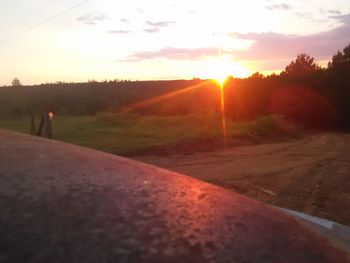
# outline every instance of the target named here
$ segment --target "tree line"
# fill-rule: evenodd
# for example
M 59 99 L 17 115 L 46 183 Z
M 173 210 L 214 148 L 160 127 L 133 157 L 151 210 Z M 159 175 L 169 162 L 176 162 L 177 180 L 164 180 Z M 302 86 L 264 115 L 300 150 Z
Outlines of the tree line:
M 307 54 L 301 53 L 278 75 L 275 74 L 265 77 L 257 72 L 248 78 L 242 80 L 231 78 L 227 81 L 225 89 L 227 99 L 227 115 L 234 119 L 247 119 L 266 114 L 277 114 L 282 115 L 291 120 L 312 127 L 329 127 L 350 128 L 350 44 L 341 51 L 338 51 L 332 58 L 327 67 L 323 68 L 314 62 L 314 58 Z
M 312 56 L 302 53 L 297 56 L 280 74 L 273 74 L 265 77 L 258 72 L 245 79 L 229 77 L 224 85 L 226 117 L 235 120 L 246 120 L 253 119 L 260 115 L 273 114 L 282 115 L 292 121 L 311 127 L 327 127 L 350 128 L 350 44 L 336 53 L 325 68 L 318 65 Z M 220 111 L 220 90 L 215 82 L 197 79 L 189 80 L 159 81 L 122 81 L 118 80 L 101 82 L 91 81 L 84 83 L 52 83 L 33 86 L 24 86 L 15 78 L 12 87 L 0 87 L 0 115 L 4 117 L 21 116 L 34 112 L 40 112 L 41 107 L 50 107 L 55 113 L 63 115 L 93 115 L 99 112 L 107 111 L 118 112 L 123 110 L 133 103 L 142 101 L 165 94 L 171 94 L 186 87 L 197 86 L 201 87 L 173 96 L 168 96 L 164 99 L 134 110 L 141 114 L 169 115 L 188 114 L 203 111 Z

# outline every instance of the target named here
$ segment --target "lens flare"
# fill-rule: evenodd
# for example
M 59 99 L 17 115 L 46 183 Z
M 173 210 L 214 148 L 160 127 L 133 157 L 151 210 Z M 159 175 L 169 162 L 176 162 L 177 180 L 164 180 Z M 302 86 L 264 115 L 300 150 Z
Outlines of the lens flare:
M 52 120 L 54 115 L 53 112 L 49 112 L 48 114 L 49 120 Z
M 225 80 L 222 81 L 224 82 L 219 83 L 220 93 L 220 100 L 221 114 L 222 130 L 224 143 L 224 147 L 227 148 L 227 130 L 226 125 L 225 108 L 225 103 L 224 88 Z
M 201 88 L 207 85 L 211 81 L 205 81 L 198 84 L 191 86 L 172 92 L 161 95 L 153 98 L 147 99 L 143 101 L 132 104 L 124 108 L 124 110 L 133 110 L 138 109 L 169 98 L 188 92 L 195 89 Z
M 202 88 L 210 83 L 213 84 L 213 80 L 208 80 L 195 85 L 190 86 L 173 92 L 168 93 L 142 101 L 129 105 L 121 109 L 125 111 L 134 110 L 159 102 L 172 97 L 180 95 L 195 89 Z M 219 86 L 220 92 L 220 102 L 221 122 L 222 130 L 224 145 L 225 149 L 227 146 L 227 131 L 225 113 L 225 99 L 224 92 L 225 82 L 227 78 L 226 74 L 225 77 L 224 77 L 219 80 L 218 77 L 215 81 L 218 88 Z

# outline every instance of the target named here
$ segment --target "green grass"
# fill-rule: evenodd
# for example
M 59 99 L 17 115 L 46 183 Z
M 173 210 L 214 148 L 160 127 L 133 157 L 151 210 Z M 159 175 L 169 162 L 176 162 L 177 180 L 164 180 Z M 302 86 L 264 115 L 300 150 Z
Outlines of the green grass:
M 117 154 L 146 149 L 152 147 L 162 146 L 185 141 L 191 141 L 212 138 L 222 138 L 221 118 L 218 114 L 211 112 L 206 113 L 181 116 L 142 116 L 130 113 L 121 113 L 117 114 L 109 113 L 100 113 L 95 116 L 74 116 L 70 117 L 62 116 L 55 116 L 53 122 L 53 129 L 54 139 L 83 146 Z M 234 122 L 227 120 L 227 133 L 229 138 L 245 135 L 270 134 L 280 130 L 274 116 L 265 116 L 250 122 Z M 24 133 L 29 133 L 30 124 L 29 117 L 12 120 L 0 120 L 0 128 L 12 130 Z M 39 119 L 37 117 L 36 124 L 38 126 Z

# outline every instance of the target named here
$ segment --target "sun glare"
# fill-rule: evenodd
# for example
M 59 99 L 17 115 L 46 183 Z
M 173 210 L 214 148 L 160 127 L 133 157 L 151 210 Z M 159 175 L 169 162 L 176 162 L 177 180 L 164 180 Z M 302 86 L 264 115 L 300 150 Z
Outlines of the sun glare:
M 248 76 L 250 74 L 250 70 L 244 66 L 239 63 L 241 62 L 234 61 L 232 57 L 231 57 L 224 56 L 219 58 L 209 60 L 203 63 L 204 67 L 203 70 L 207 71 L 206 72 L 207 77 L 216 80 L 218 84 L 223 85 L 228 76 L 234 76 L 239 78 Z
M 227 145 L 227 131 L 226 124 L 225 107 L 225 101 L 224 88 L 224 84 L 222 81 L 222 84 L 220 84 L 220 96 L 221 100 L 220 101 L 221 111 L 222 125 L 222 129 L 224 142 L 224 146 L 226 149 Z M 222 80 L 224 81 L 226 80 Z
M 225 82 L 229 75 L 227 75 L 223 74 L 223 75 L 215 77 L 216 82 L 220 85 L 220 88 L 223 88 L 224 82 Z

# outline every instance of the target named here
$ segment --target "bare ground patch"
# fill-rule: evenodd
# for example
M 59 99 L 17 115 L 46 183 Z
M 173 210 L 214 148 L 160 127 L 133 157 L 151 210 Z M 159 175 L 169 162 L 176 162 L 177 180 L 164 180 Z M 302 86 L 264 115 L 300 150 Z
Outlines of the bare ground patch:
M 154 164 L 178 172 L 183 173 L 232 190 L 267 203 L 300 211 L 348 225 L 350 224 L 350 134 L 334 133 L 309 135 L 302 139 L 296 140 L 288 140 L 273 138 L 266 140 L 270 143 L 260 143 L 249 137 L 245 137 L 230 141 L 228 148 L 224 149 L 211 141 L 190 143 L 184 146 L 180 144 L 163 148 L 155 149 L 133 155 L 135 159 Z

